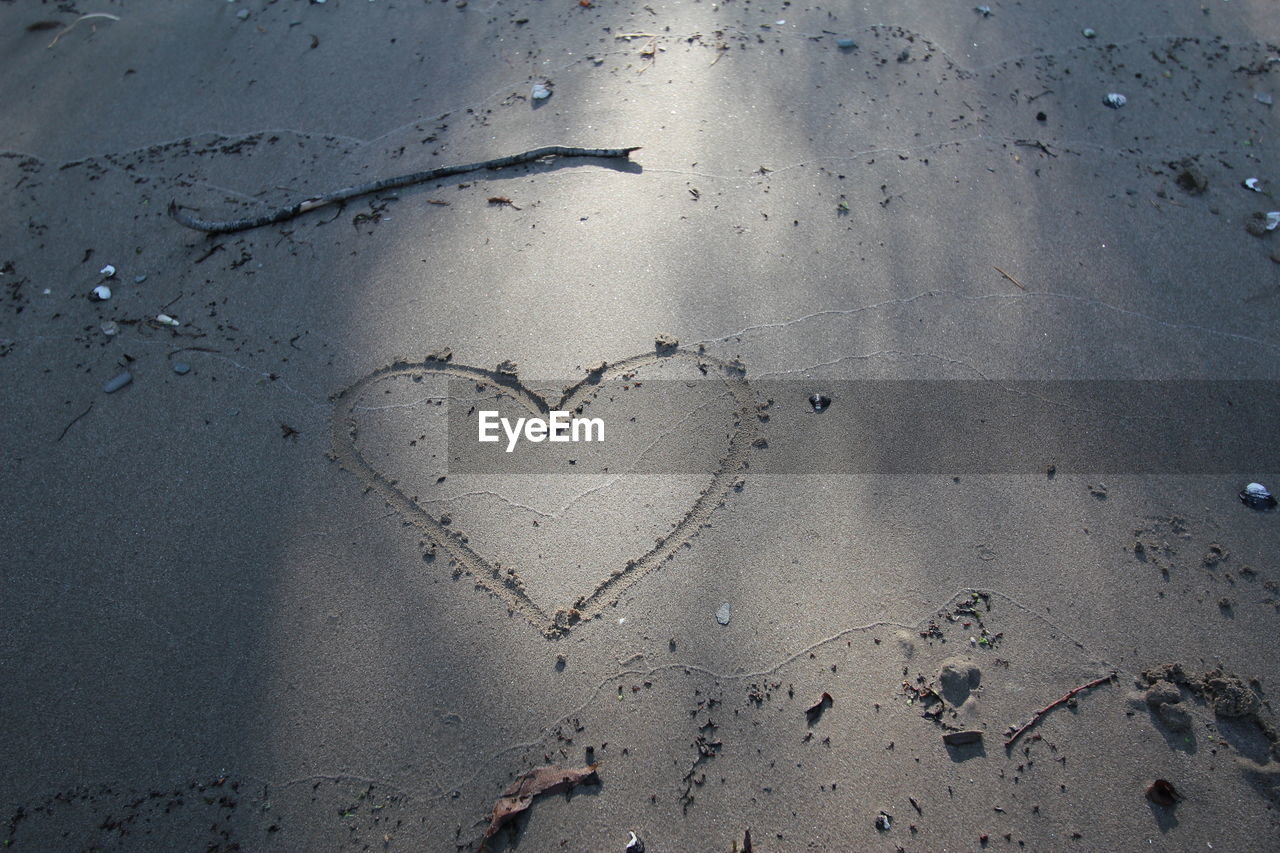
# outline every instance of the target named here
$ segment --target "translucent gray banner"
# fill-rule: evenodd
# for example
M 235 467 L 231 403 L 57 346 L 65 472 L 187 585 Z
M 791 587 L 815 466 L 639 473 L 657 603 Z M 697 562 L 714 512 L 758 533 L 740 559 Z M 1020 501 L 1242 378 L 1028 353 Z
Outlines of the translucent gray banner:
M 1095 474 L 1231 474 L 1247 476 L 1280 469 L 1276 424 L 1280 406 L 1280 382 L 1255 380 L 1085 381 L 760 381 L 721 377 L 687 381 L 605 382 L 574 394 L 561 414 L 552 416 L 562 402 L 496 386 L 449 380 L 447 468 L 457 473 L 713 474 L 728 464 L 745 465 L 754 474 L 1002 474 L 1044 472 Z M 551 426 L 558 426 L 565 440 L 551 441 Z M 482 420 L 492 441 L 480 441 Z

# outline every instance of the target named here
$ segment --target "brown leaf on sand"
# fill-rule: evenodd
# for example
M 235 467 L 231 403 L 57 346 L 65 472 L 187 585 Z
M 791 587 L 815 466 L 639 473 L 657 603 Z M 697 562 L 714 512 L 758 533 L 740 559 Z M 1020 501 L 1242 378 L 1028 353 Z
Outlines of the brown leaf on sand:
M 1165 807 L 1172 807 L 1183 797 L 1171 783 L 1163 779 L 1157 779 L 1147 788 L 1146 795 L 1149 800 L 1158 805 Z
M 829 693 L 823 692 L 817 702 L 805 710 L 807 720 L 810 726 L 815 724 L 820 718 L 826 709 L 832 706 L 833 700 Z
M 564 768 L 553 766 L 544 766 L 527 771 L 517 778 L 498 799 L 494 806 L 490 824 L 482 839 L 487 840 L 511 820 L 528 809 L 537 796 L 567 791 L 580 784 L 598 781 L 596 771 L 597 764 L 592 764 L 579 768 Z

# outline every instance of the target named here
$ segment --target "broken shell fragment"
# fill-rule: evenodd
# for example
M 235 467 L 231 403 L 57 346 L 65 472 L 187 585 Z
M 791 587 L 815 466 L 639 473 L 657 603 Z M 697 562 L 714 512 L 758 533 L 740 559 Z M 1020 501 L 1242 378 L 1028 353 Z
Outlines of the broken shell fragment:
M 624 849 L 625 853 L 645 853 L 645 846 L 642 840 L 636 835 L 634 831 L 629 831 L 629 841 Z
M 892 825 L 892 816 L 883 811 L 880 811 L 875 820 L 875 825 L 876 829 L 882 832 L 888 831 Z
M 943 740 L 946 745 L 953 746 L 967 745 L 981 742 L 983 737 L 983 732 L 979 730 L 967 730 L 965 731 L 948 732 L 943 735 Z
M 1245 179 L 1242 183 L 1244 187 L 1255 192 L 1263 192 L 1260 180 L 1255 177 L 1251 177 Z
M 100 328 L 103 333 L 108 336 L 115 336 L 118 332 L 118 325 L 113 321 L 106 321 L 101 324 Z
M 116 272 L 116 268 L 113 265 L 109 264 L 100 269 L 100 274 L 108 278 L 114 276 Z
M 551 94 L 550 88 L 546 85 L 542 83 L 537 83 L 532 86 L 531 93 L 532 100 L 541 100 L 549 98 Z
M 1114 109 L 1118 109 L 1122 107 L 1127 103 L 1127 99 L 1124 95 L 1117 93 L 1108 93 L 1103 101 L 1106 106 Z
M 99 285 L 92 290 L 91 295 L 97 301 L 105 301 L 111 298 L 112 294 L 110 288 L 104 285 Z
M 166 314 L 161 313 L 155 318 L 157 322 L 163 325 L 174 327 L 180 326 L 180 322 L 174 318 Z

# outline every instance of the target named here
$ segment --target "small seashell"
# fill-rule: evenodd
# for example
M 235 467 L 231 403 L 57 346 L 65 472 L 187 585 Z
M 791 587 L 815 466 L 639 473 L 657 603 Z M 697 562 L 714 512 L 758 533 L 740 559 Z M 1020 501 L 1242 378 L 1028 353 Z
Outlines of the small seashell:
M 550 88 L 546 85 L 542 83 L 537 83 L 532 86 L 531 94 L 532 100 L 541 100 L 549 98 L 551 94 Z
M 113 321 L 106 321 L 101 324 L 100 329 L 104 335 L 113 336 L 119 332 L 117 324 Z
M 105 285 L 99 285 L 92 290 L 92 296 L 98 301 L 105 301 L 111 298 L 112 294 L 110 288 Z
M 1097 32 L 1092 28 L 1087 27 L 1082 30 L 1082 34 L 1085 38 L 1089 39 L 1093 39 L 1097 36 Z
M 993 13 L 991 7 L 986 5 L 975 7 L 974 11 L 984 17 L 990 17 Z
M 163 325 L 174 327 L 180 326 L 180 322 L 168 315 L 163 313 L 156 316 L 156 321 Z
M 100 269 L 100 274 L 108 278 L 114 276 L 116 272 L 116 268 L 113 265 L 109 264 Z
M 1255 177 L 1245 178 L 1243 182 L 1243 186 L 1255 192 L 1262 192 L 1261 181 Z
M 1241 492 L 1239 496 L 1242 502 L 1255 509 L 1264 509 L 1276 506 L 1276 499 L 1264 485 L 1256 482 L 1251 482 Z
M 1265 213 L 1266 223 L 1265 227 L 1267 231 L 1273 231 L 1280 227 L 1280 211 L 1274 211 Z
M 1117 93 L 1109 93 L 1104 99 L 1104 103 L 1105 105 L 1114 109 L 1118 109 L 1126 105 L 1127 99 L 1124 95 Z

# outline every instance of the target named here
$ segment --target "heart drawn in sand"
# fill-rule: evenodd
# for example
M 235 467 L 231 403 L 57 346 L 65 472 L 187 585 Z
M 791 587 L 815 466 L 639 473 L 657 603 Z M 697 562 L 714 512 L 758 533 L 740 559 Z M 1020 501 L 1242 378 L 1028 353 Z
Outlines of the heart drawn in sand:
M 339 463 L 378 495 L 452 563 L 454 571 L 470 575 L 476 584 L 522 615 L 549 638 L 564 635 L 578 622 L 596 616 L 643 576 L 665 562 L 696 535 L 736 483 L 755 436 L 756 401 L 739 363 L 728 364 L 703 354 L 668 348 L 591 369 L 583 379 L 566 389 L 558 400 L 552 401 L 528 388 L 512 373 L 456 364 L 447 350 L 419 360 L 401 359 L 371 372 L 334 396 L 332 431 L 334 454 Z M 707 483 L 668 533 L 658 538 L 650 549 L 613 568 L 596 586 L 553 614 L 530 597 L 517 567 L 501 566 L 475 551 L 457 526 L 431 513 L 399 486 L 398 481 L 371 465 L 358 447 L 360 399 L 374 384 L 399 377 L 439 377 L 467 380 L 494 385 L 532 415 L 544 416 L 551 410 L 572 411 L 596 397 L 603 381 L 632 378 L 636 371 L 647 366 L 681 361 L 694 365 L 712 382 L 720 382 L 732 397 L 732 428 L 728 433 L 728 446 Z

